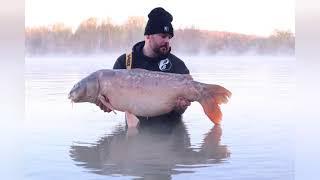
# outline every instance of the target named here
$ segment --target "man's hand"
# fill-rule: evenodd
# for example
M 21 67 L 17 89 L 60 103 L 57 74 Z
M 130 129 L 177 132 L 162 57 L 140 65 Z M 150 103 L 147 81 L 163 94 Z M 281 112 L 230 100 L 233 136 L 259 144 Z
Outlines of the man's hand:
M 104 112 L 108 112 L 108 113 L 112 111 L 112 110 L 104 105 L 103 104 L 100 100 L 97 100 L 95 104 L 100 107 L 100 109 L 104 111 Z M 108 99 L 106 99 L 107 101 L 108 103 Z
M 178 112 L 180 114 L 184 113 L 184 111 L 188 108 L 186 107 L 190 106 L 191 102 L 187 99 L 182 97 L 178 97 L 176 101 L 176 105 L 175 106 L 174 111 Z

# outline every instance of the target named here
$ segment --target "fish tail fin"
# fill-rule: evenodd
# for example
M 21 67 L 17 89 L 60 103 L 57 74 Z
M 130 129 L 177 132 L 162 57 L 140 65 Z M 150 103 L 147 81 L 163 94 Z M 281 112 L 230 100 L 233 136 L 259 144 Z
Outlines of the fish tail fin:
M 231 96 L 231 92 L 225 88 L 221 86 L 218 85 L 206 84 L 201 83 L 202 87 L 203 86 L 201 94 L 201 97 L 199 101 L 203 108 L 205 113 L 214 124 L 220 124 L 220 122 L 222 118 L 222 113 L 219 105 L 223 103 L 227 103 L 228 102 L 228 98 Z

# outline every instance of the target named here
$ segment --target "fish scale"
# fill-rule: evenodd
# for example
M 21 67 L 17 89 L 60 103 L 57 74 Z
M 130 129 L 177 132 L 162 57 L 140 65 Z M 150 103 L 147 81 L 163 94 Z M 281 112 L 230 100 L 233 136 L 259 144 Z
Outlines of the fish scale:
M 141 69 L 133 69 L 129 70 L 123 69 L 112 70 L 108 69 L 104 69 L 95 72 L 86 77 L 76 84 L 69 94 L 69 98 L 74 102 L 88 102 L 96 104 L 100 100 L 104 105 L 110 109 L 130 113 L 137 116 L 153 117 L 171 112 L 175 109 L 178 98 L 184 98 L 191 102 L 199 102 L 202 106 L 205 113 L 213 123 L 220 124 L 222 117 L 222 113 L 219 105 L 222 103 L 226 103 L 231 95 L 231 92 L 225 88 L 219 85 L 207 84 L 196 81 L 194 81 L 190 75 L 177 74 L 152 71 Z

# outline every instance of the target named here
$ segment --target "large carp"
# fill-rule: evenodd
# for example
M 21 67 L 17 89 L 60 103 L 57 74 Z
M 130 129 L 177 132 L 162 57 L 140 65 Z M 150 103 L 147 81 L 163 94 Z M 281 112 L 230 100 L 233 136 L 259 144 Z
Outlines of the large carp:
M 75 84 L 69 94 L 69 99 L 74 102 L 88 102 L 95 103 L 99 100 L 110 109 L 125 112 L 139 116 L 150 117 L 156 116 L 170 112 L 175 108 L 177 98 L 183 97 L 191 102 L 196 101 L 202 105 L 205 113 L 214 124 L 220 124 L 222 114 L 219 105 L 222 103 L 226 103 L 231 95 L 231 92 L 221 86 L 212 84 L 205 84 L 200 82 L 194 81 L 190 75 L 167 73 L 152 71 L 141 69 L 133 69 L 129 70 L 123 69 L 114 70 L 104 69 L 95 72 L 86 77 L 76 84 Z

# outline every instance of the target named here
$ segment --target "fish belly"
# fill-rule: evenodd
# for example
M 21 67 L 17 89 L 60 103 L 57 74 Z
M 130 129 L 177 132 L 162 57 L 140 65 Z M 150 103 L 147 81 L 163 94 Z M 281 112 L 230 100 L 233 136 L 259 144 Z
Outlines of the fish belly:
M 155 116 L 163 114 L 172 111 L 175 105 L 176 97 L 177 97 L 176 93 L 170 92 L 162 92 L 158 90 L 142 89 L 138 90 L 134 89 L 126 90 L 120 89 L 113 95 L 109 97 L 110 102 L 115 109 L 121 111 L 125 112 L 126 111 L 134 114 L 138 116 Z

